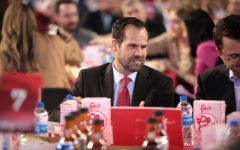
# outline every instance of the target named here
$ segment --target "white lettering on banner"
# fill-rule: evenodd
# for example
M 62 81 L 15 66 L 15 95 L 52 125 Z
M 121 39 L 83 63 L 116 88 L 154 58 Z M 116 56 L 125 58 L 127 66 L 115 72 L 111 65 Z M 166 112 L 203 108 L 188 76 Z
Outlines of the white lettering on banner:
M 26 99 L 28 94 L 26 89 L 12 89 L 10 93 L 10 95 L 12 99 L 14 102 L 12 106 L 12 109 L 16 112 L 19 110 L 23 103 Z

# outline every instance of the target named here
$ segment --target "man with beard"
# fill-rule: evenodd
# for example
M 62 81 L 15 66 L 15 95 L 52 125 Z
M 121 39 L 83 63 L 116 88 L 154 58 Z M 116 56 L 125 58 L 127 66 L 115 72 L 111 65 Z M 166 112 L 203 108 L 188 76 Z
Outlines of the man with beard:
M 111 98 L 111 106 L 150 106 L 173 107 L 173 81 L 162 73 L 143 65 L 146 58 L 147 51 L 148 33 L 146 26 L 142 21 L 133 17 L 126 17 L 118 20 L 113 24 L 112 31 L 112 48 L 116 59 L 111 63 L 110 63 L 95 67 L 81 70 L 73 91 L 73 95 L 82 97 L 78 100 L 79 105 L 81 103 L 81 98 L 87 97 L 106 97 Z
M 81 48 L 82 48 L 87 45 L 93 38 L 97 36 L 97 34 L 93 32 L 92 31 L 79 26 L 80 21 L 79 14 L 78 5 L 76 1 L 72 0 L 58 0 L 55 7 L 56 15 L 55 19 L 56 23 L 66 31 L 71 34 L 74 38 L 79 44 Z
M 90 97 L 106 97 L 111 99 L 111 106 L 137 106 L 144 107 L 142 106 L 163 107 L 173 107 L 173 84 L 171 79 L 162 73 L 158 71 L 143 65 L 146 58 L 148 37 L 148 32 L 144 23 L 138 19 L 131 17 L 128 17 L 117 20 L 113 25 L 112 30 L 112 48 L 116 59 L 111 63 L 109 63 L 99 66 L 81 70 L 72 93 L 75 97 L 75 99 L 78 103 L 78 107 L 81 107 L 81 98 Z M 59 109 L 52 112 L 50 116 L 49 120 L 57 122 L 59 121 L 60 112 Z

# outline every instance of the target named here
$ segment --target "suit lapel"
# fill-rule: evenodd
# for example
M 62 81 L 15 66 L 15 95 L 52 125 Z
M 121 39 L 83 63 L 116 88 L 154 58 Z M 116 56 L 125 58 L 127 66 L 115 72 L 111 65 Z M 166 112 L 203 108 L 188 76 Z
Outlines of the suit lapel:
M 235 99 L 234 86 L 233 81 L 232 83 L 229 79 L 229 71 L 226 67 L 225 69 L 221 70 L 223 74 L 218 81 L 222 81 L 220 85 L 219 86 L 220 90 L 221 88 L 219 95 L 220 93 L 220 97 L 222 97 L 225 101 L 226 99 L 227 109 L 227 113 L 229 113 L 229 110 L 236 110 L 236 103 Z
M 101 75 L 100 78 L 100 87 L 102 96 L 106 97 L 111 98 L 111 105 L 113 105 L 113 92 L 114 94 L 113 89 L 113 75 L 112 64 L 110 64 L 104 69 L 106 70 L 103 70 Z
M 143 101 L 144 101 L 145 96 L 149 85 L 147 84 L 149 83 L 148 80 L 149 73 L 147 69 L 146 69 L 144 65 L 138 72 L 136 78 L 134 88 L 131 104 L 131 106 L 139 106 L 140 102 Z

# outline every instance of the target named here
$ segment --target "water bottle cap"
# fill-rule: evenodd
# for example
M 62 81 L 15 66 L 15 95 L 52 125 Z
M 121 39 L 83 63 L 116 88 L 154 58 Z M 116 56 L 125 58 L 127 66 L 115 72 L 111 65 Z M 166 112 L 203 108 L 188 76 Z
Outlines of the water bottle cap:
M 188 99 L 188 97 L 186 96 L 180 96 L 180 101 L 187 101 Z
M 238 121 L 236 120 L 231 120 L 230 122 L 230 126 L 233 127 L 238 127 Z
M 70 94 L 69 93 L 66 97 L 66 100 L 74 100 L 74 97 Z
M 42 102 L 38 102 L 37 104 L 37 108 L 44 108 L 44 103 Z

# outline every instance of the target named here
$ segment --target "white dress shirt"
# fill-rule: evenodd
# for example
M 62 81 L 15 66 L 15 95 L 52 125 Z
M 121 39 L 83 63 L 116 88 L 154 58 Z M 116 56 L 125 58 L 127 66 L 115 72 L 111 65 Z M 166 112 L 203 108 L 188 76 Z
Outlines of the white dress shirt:
M 121 81 L 124 76 L 122 73 L 118 72 L 114 66 L 113 62 L 112 65 L 113 71 L 114 87 L 114 97 L 113 106 L 117 106 L 118 96 L 119 91 L 121 86 Z M 128 85 L 128 89 L 130 97 L 130 103 L 131 105 L 132 97 L 135 83 L 136 75 L 137 77 L 137 72 L 134 72 L 130 74 L 126 77 L 129 77 L 131 80 Z
M 232 70 L 230 70 L 229 73 L 229 78 L 234 84 L 234 89 L 236 104 L 236 110 L 239 111 L 240 111 L 240 79 L 236 76 L 234 74 Z

